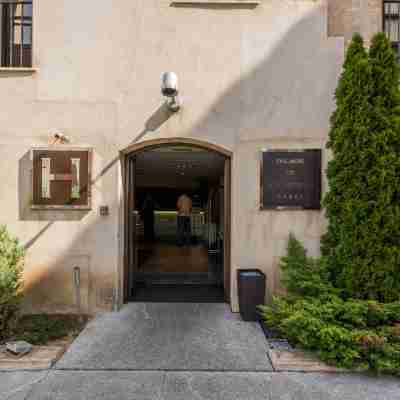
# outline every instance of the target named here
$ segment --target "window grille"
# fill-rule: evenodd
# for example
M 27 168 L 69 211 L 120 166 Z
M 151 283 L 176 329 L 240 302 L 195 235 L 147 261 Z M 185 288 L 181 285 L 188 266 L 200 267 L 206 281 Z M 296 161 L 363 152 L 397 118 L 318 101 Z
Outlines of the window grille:
M 388 38 L 391 42 L 392 46 L 396 53 L 398 61 L 400 62 L 400 1 L 388 1 L 384 0 L 383 5 L 383 29 Z
M 1 67 L 32 67 L 32 18 L 33 12 L 32 5 L 32 1 L 0 0 L 0 18 Z

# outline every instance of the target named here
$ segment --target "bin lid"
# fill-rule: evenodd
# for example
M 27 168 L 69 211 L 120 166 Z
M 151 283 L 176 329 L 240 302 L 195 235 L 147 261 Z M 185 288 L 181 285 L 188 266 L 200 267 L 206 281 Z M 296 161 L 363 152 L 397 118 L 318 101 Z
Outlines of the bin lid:
M 246 277 L 258 277 L 263 275 L 260 272 L 256 271 L 240 271 L 240 275 Z

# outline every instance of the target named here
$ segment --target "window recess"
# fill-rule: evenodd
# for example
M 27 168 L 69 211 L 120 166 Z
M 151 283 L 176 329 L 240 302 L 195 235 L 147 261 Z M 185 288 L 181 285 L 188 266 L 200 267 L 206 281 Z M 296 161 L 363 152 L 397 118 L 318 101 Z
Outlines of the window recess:
M 397 59 L 400 63 L 400 1 L 395 1 L 393 0 L 389 1 L 383 0 L 383 29 L 389 40 L 391 41 L 393 49 L 394 49 L 397 55 Z
M 225 6 L 228 8 L 254 8 L 260 4 L 261 0 L 171 0 L 170 3 L 171 6 L 180 7 L 221 7 Z
M 33 10 L 32 1 L 0 0 L 0 48 L 1 52 L 0 65 L 1 68 L 32 68 L 32 28 Z

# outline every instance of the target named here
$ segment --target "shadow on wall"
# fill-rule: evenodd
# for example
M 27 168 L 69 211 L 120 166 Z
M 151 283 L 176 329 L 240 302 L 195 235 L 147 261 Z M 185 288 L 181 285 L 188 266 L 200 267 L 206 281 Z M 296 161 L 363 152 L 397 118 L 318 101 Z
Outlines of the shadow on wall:
M 242 79 L 233 83 L 213 104 L 206 115 L 192 128 L 188 129 L 182 135 L 213 142 L 218 132 L 219 144 L 236 147 L 238 143 L 248 147 L 242 152 L 236 151 L 233 158 L 233 171 L 236 171 L 233 184 L 232 237 L 234 252 L 232 256 L 232 267 L 239 265 L 257 265 L 271 272 L 281 254 L 278 249 L 275 258 L 262 253 L 264 248 L 274 248 L 264 233 L 270 228 L 261 226 L 262 222 L 258 208 L 258 171 L 253 168 L 253 163 L 262 147 L 273 146 L 303 146 L 324 147 L 328 135 L 330 116 L 334 109 L 334 95 L 344 58 L 344 38 L 328 38 L 321 2 L 310 3 L 310 9 L 299 18 L 293 18 L 293 23 L 283 33 L 273 32 L 279 39 L 271 48 L 271 29 L 255 34 L 251 26 L 244 28 L 241 46 L 243 50 L 242 65 L 237 65 L 244 73 Z M 278 273 L 268 280 L 268 292 L 279 289 Z M 232 273 L 231 290 L 236 293 L 236 274 Z M 310 241 L 318 242 L 318 238 L 310 236 Z M 217 37 L 215 47 L 222 46 Z M 322 213 L 318 213 L 322 224 Z M 324 180 L 323 191 L 327 187 Z M 278 22 L 277 30 L 282 29 Z M 253 180 L 256 184 L 250 185 Z M 305 2 L 299 2 L 304 6 Z
M 212 105 L 207 115 L 192 128 L 187 130 L 182 136 L 196 137 L 213 142 L 216 133 L 229 144 L 250 140 L 321 139 L 321 132 L 327 132 L 329 128 L 329 118 L 334 106 L 334 94 L 344 55 L 343 38 L 328 38 L 321 3 L 317 3 L 299 19 L 293 19 L 293 23 L 287 30 L 280 33 L 280 37 L 275 46 L 271 47 L 270 31 L 254 33 L 251 26 L 244 28 L 241 47 L 245 49 L 242 58 L 242 65 L 238 65 L 244 72 L 244 77 L 230 86 Z M 220 46 L 217 37 L 215 47 Z M 282 30 L 281 26 L 277 24 L 277 30 Z M 259 55 L 265 55 L 262 60 Z M 221 65 L 217 63 L 216 68 Z
M 61 211 L 49 210 L 43 211 L 31 210 L 32 162 L 29 151 L 19 160 L 19 214 L 21 220 L 49 221 L 37 233 L 23 245 L 28 252 L 28 266 L 25 270 L 25 293 L 24 308 L 25 312 L 36 312 L 85 313 L 112 308 L 116 300 L 116 279 L 118 275 L 117 264 L 115 257 L 116 251 L 110 251 L 106 244 L 110 244 L 110 235 L 117 235 L 118 226 L 112 216 L 93 218 L 93 222 L 87 224 L 73 240 L 68 249 L 59 253 L 42 256 L 40 251 L 40 261 L 29 265 L 29 257 L 32 251 L 35 260 L 35 245 L 40 238 L 47 233 L 56 235 L 57 222 L 66 221 L 79 221 L 92 213 L 85 211 Z M 146 122 L 144 129 L 133 139 L 131 143 L 141 140 L 148 133 L 156 130 L 173 115 L 166 104 L 162 104 L 151 116 Z M 91 185 L 95 185 L 100 179 L 110 172 L 120 159 L 119 155 L 105 165 L 102 169 L 91 181 Z M 80 276 L 80 287 L 77 288 L 74 279 L 74 268 L 79 268 Z M 108 271 L 92 270 L 100 264 L 109 266 Z M 115 204 L 110 207 L 110 213 L 118 213 L 118 208 Z M 111 254 L 111 259 L 109 263 L 105 261 Z
M 25 248 L 28 249 L 50 228 L 53 222 L 60 221 L 80 221 L 90 212 L 86 210 L 75 210 L 71 211 L 57 210 L 31 210 L 32 198 L 32 174 L 33 164 L 29 150 L 19 161 L 19 173 L 18 177 L 19 183 L 18 185 L 19 193 L 18 199 L 19 203 L 19 219 L 23 221 L 50 221 L 38 233 L 25 243 Z M 165 122 L 171 117 L 172 113 L 164 102 L 151 116 L 146 122 L 144 129 L 132 140 L 131 144 L 141 140 L 149 132 L 155 131 Z M 120 159 L 119 155 L 113 159 L 92 179 L 91 184 L 93 187 Z
M 328 132 L 329 116 L 334 106 L 333 96 L 343 58 L 342 42 L 337 39 L 327 39 L 325 30 L 322 26 L 320 9 L 316 7 L 293 25 L 282 36 L 275 48 L 267 50 L 268 36 L 255 38 L 254 33 L 244 34 L 243 40 L 249 42 L 254 39 L 254 43 L 246 43 L 250 50 L 244 65 L 237 67 L 246 69 L 248 65 L 258 65 L 249 69 L 243 79 L 233 83 L 213 105 L 208 113 L 195 127 L 179 134 L 213 143 L 217 131 L 221 138 L 221 144 L 228 143 L 233 144 L 240 140 L 280 140 L 297 139 L 324 140 L 320 132 Z M 92 312 L 97 307 L 109 308 L 114 292 L 117 270 L 116 248 L 109 250 L 106 244 L 110 242 L 110 235 L 117 234 L 116 218 L 107 221 L 96 216 L 92 222 L 74 238 L 67 250 L 51 259 L 44 265 L 30 265 L 28 273 L 27 291 L 30 299 L 39 298 L 38 303 L 31 299 L 33 305 L 40 303 L 41 309 L 51 304 L 50 309 L 58 311 L 76 309 L 76 301 L 72 284 L 73 269 L 75 264 L 84 265 L 83 280 L 86 289 L 87 308 Z M 21 219 L 49 220 L 48 225 L 42 228 L 25 246 L 33 250 L 37 239 L 46 233 L 51 236 L 53 225 L 62 218 L 54 214 L 31 214 L 26 209 L 29 202 L 26 190 L 30 187 L 27 161 L 24 156 L 20 162 L 20 211 Z M 141 141 L 147 133 L 157 131 L 172 115 L 164 103 L 147 121 L 143 130 L 129 144 Z M 106 165 L 91 183 L 93 184 L 110 172 L 120 159 L 119 155 Z M 97 259 L 104 265 L 103 256 L 109 264 L 108 271 L 99 271 Z M 119 205 L 115 205 L 110 211 L 117 213 Z M 237 181 L 236 193 L 243 190 Z M 255 61 L 260 54 L 267 55 L 262 59 Z M 43 292 L 47 293 L 44 299 L 40 297 Z
M 64 247 L 56 238 L 59 234 L 57 222 L 52 221 L 47 224 L 45 230 L 48 234 L 55 238 L 55 247 L 47 246 L 45 252 L 31 247 L 27 253 L 26 265 L 24 272 L 24 312 L 28 313 L 37 312 L 62 313 L 89 313 L 101 310 L 112 310 L 116 297 L 115 288 L 116 284 L 117 264 L 113 257 L 118 247 L 115 223 L 115 216 L 118 212 L 118 207 L 114 204 L 110 204 L 110 216 L 92 218 L 92 222 L 88 223 L 75 235 L 70 243 Z M 78 285 L 76 278 L 76 268 L 79 274 Z M 35 262 L 29 261 L 30 256 Z M 61 233 L 65 235 L 65 229 Z
M 147 133 L 153 132 L 160 128 L 174 113 L 169 108 L 166 103 L 163 103 L 152 115 L 146 122 L 143 131 L 138 134 L 131 142 L 129 142 L 128 146 L 140 141 L 145 137 Z M 120 159 L 120 156 L 118 155 L 106 165 L 98 175 L 92 180 L 91 185 L 95 184 L 98 180 L 106 174 L 108 170 L 112 168 Z

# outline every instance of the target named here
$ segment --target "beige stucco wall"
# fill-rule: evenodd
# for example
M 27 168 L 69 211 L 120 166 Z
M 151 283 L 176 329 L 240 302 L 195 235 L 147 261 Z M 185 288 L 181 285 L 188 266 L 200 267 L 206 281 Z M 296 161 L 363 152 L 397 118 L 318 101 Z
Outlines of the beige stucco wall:
M 121 1 L 40 0 L 35 2 L 35 73 L 20 74 L 0 72 L 0 223 L 5 223 L 28 249 L 25 271 L 28 310 L 65 311 L 77 310 L 72 282 L 72 269 L 78 265 L 82 271 L 81 303 L 83 311 L 95 311 L 112 307 L 113 293 L 120 294 L 121 240 L 121 188 L 119 152 L 133 142 L 168 137 L 189 137 L 217 144 L 233 152 L 232 185 L 232 306 L 237 312 L 236 268 L 257 266 L 267 272 L 269 294 L 278 289 L 277 261 L 284 253 L 289 232 L 293 231 L 305 244 L 312 256 L 319 253 L 319 239 L 325 225 L 322 213 L 315 211 L 276 212 L 259 210 L 259 154 L 264 148 L 324 148 L 329 127 L 329 117 L 334 107 L 333 95 L 343 60 L 344 46 L 342 37 L 328 37 L 327 2 L 311 0 L 263 0 L 257 8 L 207 7 L 169 7 L 169 0 L 149 0 Z M 29 207 L 31 166 L 29 151 L 30 147 L 47 145 L 54 130 L 60 130 L 71 138 L 71 145 L 92 147 L 94 151 L 93 175 L 98 178 L 93 186 L 93 210 L 87 213 L 75 211 L 63 212 L 31 211 Z M 163 100 L 160 94 L 160 74 L 168 69 L 179 74 L 184 105 L 180 112 L 163 121 L 158 118 Z M 110 205 L 110 216 L 99 217 L 99 205 Z

